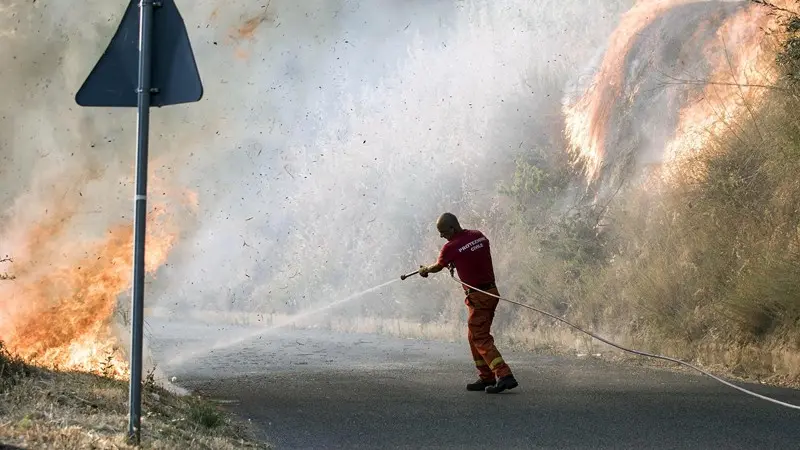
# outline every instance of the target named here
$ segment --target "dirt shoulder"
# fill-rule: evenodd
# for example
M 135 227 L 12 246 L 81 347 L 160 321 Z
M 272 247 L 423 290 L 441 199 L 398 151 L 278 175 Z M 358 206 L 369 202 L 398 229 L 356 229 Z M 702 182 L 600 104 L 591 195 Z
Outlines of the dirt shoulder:
M 126 444 L 126 434 L 128 419 L 128 383 L 85 373 L 65 373 L 34 368 L 0 356 L 0 448 L 44 448 L 75 449 L 79 448 L 116 449 L 137 448 Z M 143 391 L 142 449 L 200 448 L 206 449 L 271 448 L 268 444 L 256 442 L 245 424 L 238 422 L 211 400 L 189 395 L 176 395 L 160 387 L 147 385 Z

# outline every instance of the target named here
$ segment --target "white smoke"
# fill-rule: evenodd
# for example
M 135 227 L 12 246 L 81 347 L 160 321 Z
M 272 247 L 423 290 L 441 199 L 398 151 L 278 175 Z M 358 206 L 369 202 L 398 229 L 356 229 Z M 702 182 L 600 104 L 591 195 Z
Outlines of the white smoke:
M 452 210 L 466 225 L 490 231 L 504 222 L 503 200 L 496 185 L 511 176 L 514 157 L 558 127 L 559 101 L 564 85 L 594 53 L 633 1 L 477 0 L 463 1 L 217 1 L 177 2 L 186 23 L 206 92 L 200 103 L 153 110 L 151 144 L 151 198 L 166 198 L 182 228 L 181 240 L 147 291 L 147 306 L 161 306 L 179 313 L 188 309 L 295 312 L 386 281 L 433 259 L 442 243 L 432 225 L 439 213 Z M 75 204 L 64 239 L 80 240 L 102 233 L 109 225 L 130 222 L 136 113 L 131 109 L 83 109 L 74 104 L 74 94 L 107 45 L 124 10 L 125 2 L 5 2 L 0 12 L 0 53 L 3 94 L 0 104 L 0 148 L 2 152 L 0 207 L 9 221 L 0 235 L 4 253 L 14 251 L 14 238 L 25 225 L 42 219 L 53 204 Z M 394 284 L 388 295 L 405 301 L 366 301 L 349 313 L 398 314 L 414 318 L 433 318 L 441 307 L 431 296 L 453 291 L 452 285 Z M 174 187 L 191 189 L 199 194 L 198 214 L 187 214 Z M 259 25 L 245 33 L 236 32 L 250 20 Z M 510 277 L 511 266 L 498 267 L 498 277 Z
M 253 83 L 237 94 L 237 111 L 246 112 L 233 126 L 240 131 L 224 130 L 231 153 L 203 177 L 200 192 L 204 215 L 194 239 L 181 247 L 181 262 L 165 270 L 164 304 L 174 301 L 191 307 L 290 312 L 383 282 L 434 258 L 441 242 L 432 227 L 436 216 L 447 209 L 465 217 L 466 226 L 488 225 L 469 222 L 471 217 L 502 217 L 496 185 L 513 171 L 513 157 L 552 120 L 563 80 L 604 35 L 597 23 L 588 35 L 585 15 L 598 13 L 598 3 L 567 11 L 557 2 L 462 3 L 455 5 L 421 6 L 369 4 L 326 15 L 339 26 L 322 27 L 312 42 L 286 38 L 287 30 L 316 29 L 303 14 L 284 14 L 281 4 L 272 3 L 276 17 L 249 48 L 253 55 L 238 75 L 226 80 L 228 89 Z M 392 296 L 418 298 L 423 294 L 411 284 L 393 289 Z M 421 314 L 435 302 L 407 302 L 405 314 Z M 368 303 L 379 313 L 395 303 Z M 617 10 L 607 13 L 606 33 Z M 288 78 L 273 68 L 289 66 Z M 289 53 L 289 62 L 277 64 Z

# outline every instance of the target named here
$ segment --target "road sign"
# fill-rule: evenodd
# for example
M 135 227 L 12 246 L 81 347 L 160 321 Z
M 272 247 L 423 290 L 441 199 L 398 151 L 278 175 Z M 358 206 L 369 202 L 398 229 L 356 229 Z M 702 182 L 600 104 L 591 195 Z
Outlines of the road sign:
M 160 2 L 149 1 L 150 7 L 160 3 L 152 12 L 152 45 L 146 62 L 151 68 L 151 87 L 150 105 L 158 107 L 199 101 L 203 94 L 203 88 L 186 28 L 182 18 L 173 0 L 164 0 Z M 138 2 L 132 0 L 128 6 L 117 30 L 108 47 L 76 95 L 76 101 L 80 106 L 95 107 L 138 107 L 137 87 L 139 82 L 140 10 Z
M 74 98 L 81 107 L 137 107 L 136 183 L 134 202 L 134 237 L 131 338 L 129 408 L 128 436 L 130 441 L 138 445 L 140 441 L 144 287 L 144 269 L 149 136 L 149 111 L 151 106 L 165 106 L 199 101 L 203 94 L 203 88 L 184 22 L 173 0 L 131 0 L 108 47 Z

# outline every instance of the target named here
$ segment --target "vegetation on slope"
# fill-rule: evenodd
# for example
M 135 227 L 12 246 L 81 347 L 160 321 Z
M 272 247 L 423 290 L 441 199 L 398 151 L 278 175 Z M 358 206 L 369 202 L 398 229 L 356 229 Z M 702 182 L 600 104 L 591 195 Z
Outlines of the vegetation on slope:
M 81 448 L 114 449 L 137 448 L 127 444 L 128 383 L 93 374 L 60 372 L 31 367 L 8 352 L 0 342 L 0 447 L 76 449 Z M 151 380 L 145 382 L 143 391 L 142 448 L 164 449 L 185 448 L 223 449 L 244 448 L 269 448 L 251 440 L 244 429 L 209 401 L 195 397 L 175 395 L 157 386 Z
M 727 124 L 726 131 L 711 138 L 702 152 L 680 161 L 678 183 L 630 187 L 616 195 L 611 204 L 587 206 L 562 215 L 544 230 L 541 225 L 542 211 L 564 194 L 569 176 L 560 172 L 564 162 L 531 158 L 521 161 L 515 181 L 505 190 L 520 202 L 520 223 L 537 246 L 537 256 L 530 261 L 527 281 L 515 293 L 538 301 L 547 308 L 629 344 L 718 367 L 728 373 L 778 382 L 800 383 L 800 257 L 800 131 L 800 18 L 789 19 L 785 44 L 776 54 L 780 75 L 757 104 L 748 105 L 750 113 Z

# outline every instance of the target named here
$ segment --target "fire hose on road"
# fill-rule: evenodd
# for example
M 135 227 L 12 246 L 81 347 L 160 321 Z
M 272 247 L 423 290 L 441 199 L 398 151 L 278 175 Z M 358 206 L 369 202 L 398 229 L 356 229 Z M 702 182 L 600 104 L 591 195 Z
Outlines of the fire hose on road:
M 679 364 L 688 367 L 701 373 L 725 385 L 752 396 L 789 408 L 800 410 L 800 406 L 788 403 L 759 394 L 738 386 L 720 378 L 689 363 L 671 357 L 649 353 L 627 348 L 617 344 L 582 328 L 562 318 L 550 313 L 523 303 L 501 297 L 467 284 L 460 280 L 455 276 L 451 266 L 450 271 L 451 279 L 460 285 L 465 286 L 475 291 L 480 292 L 498 299 L 536 312 L 561 322 L 576 330 L 615 348 L 639 356 L 653 358 L 667 361 Z M 419 270 L 402 275 L 399 277 L 403 280 L 419 273 Z

